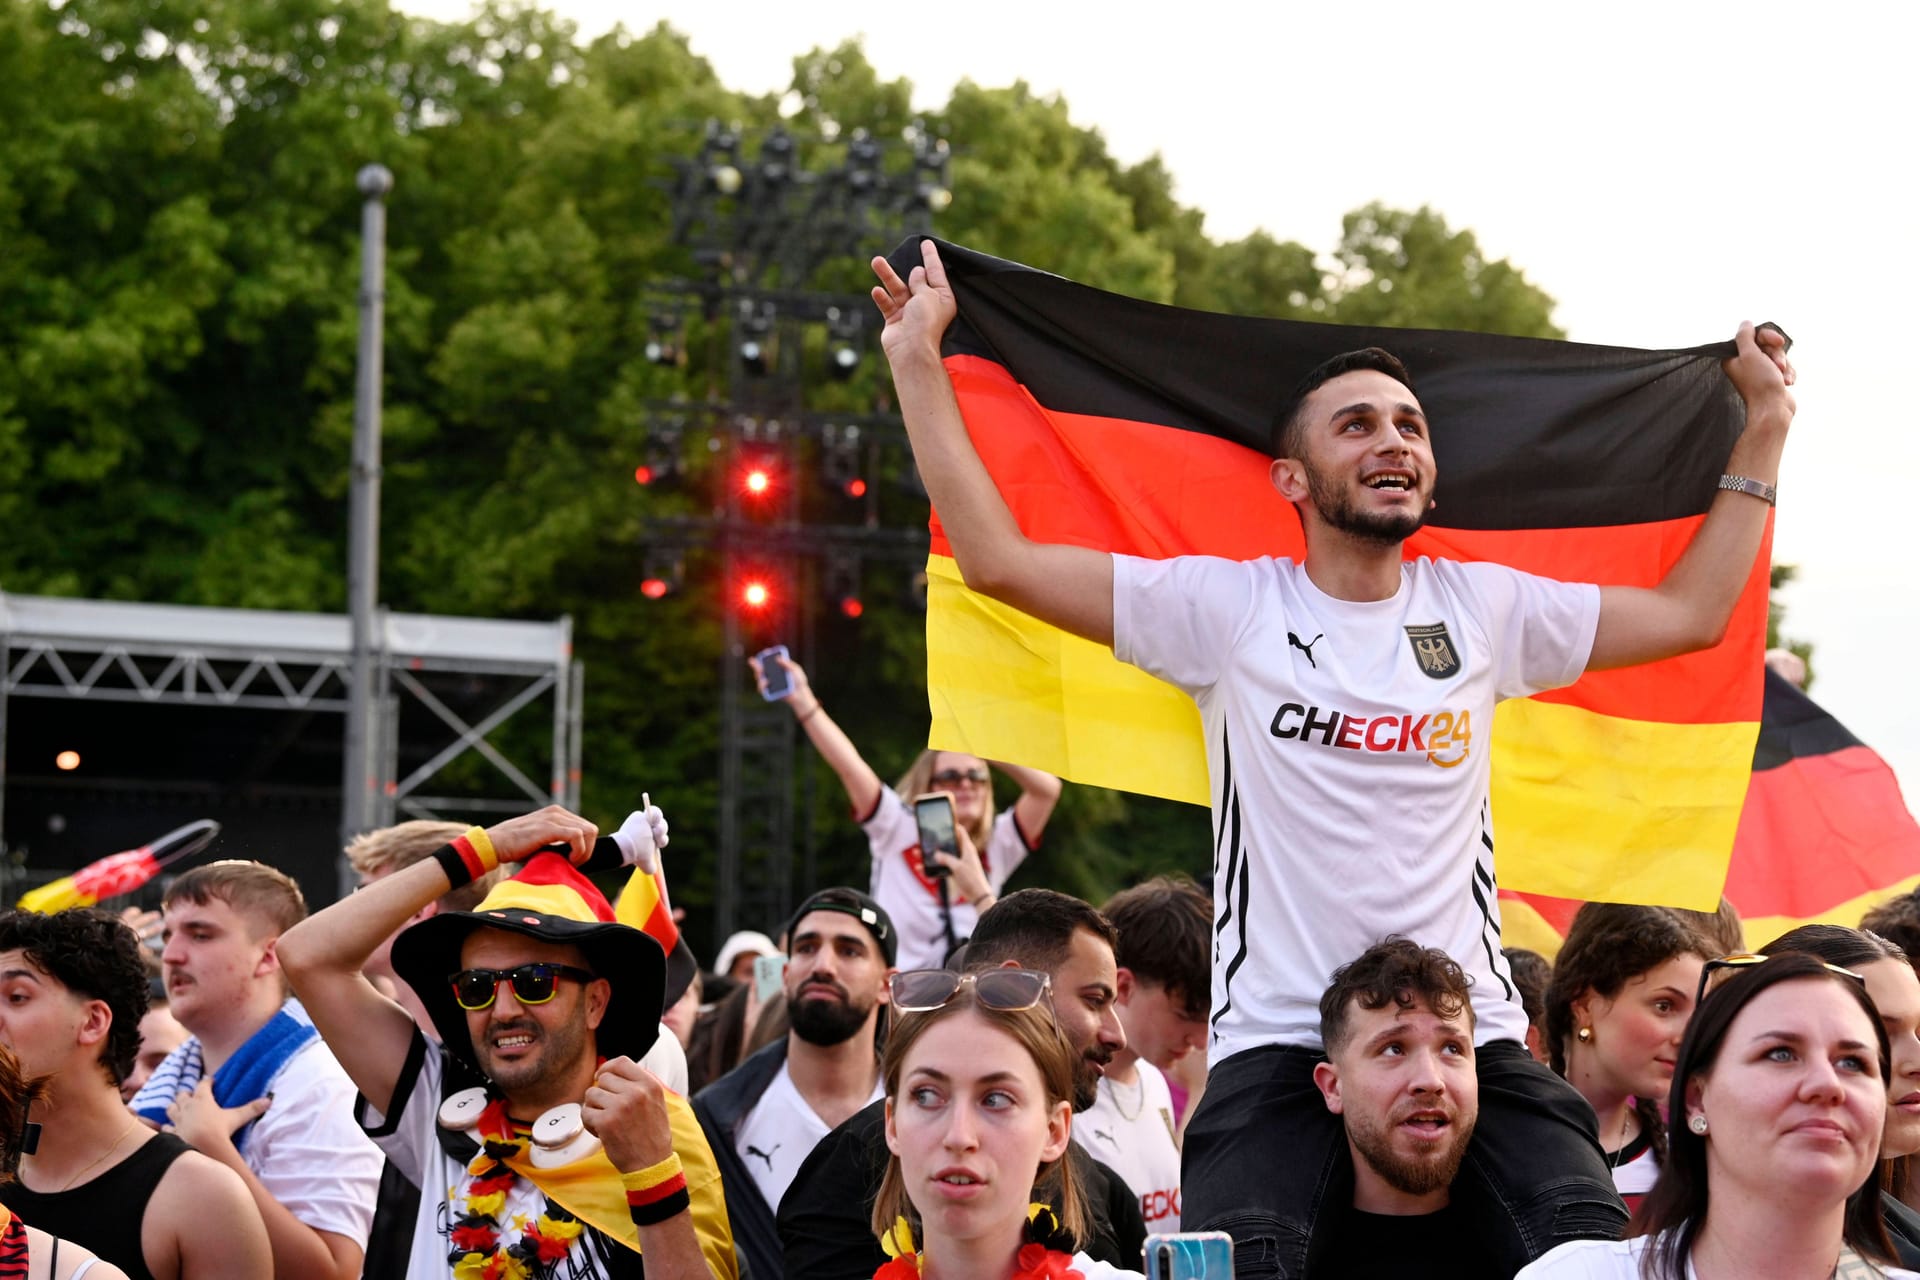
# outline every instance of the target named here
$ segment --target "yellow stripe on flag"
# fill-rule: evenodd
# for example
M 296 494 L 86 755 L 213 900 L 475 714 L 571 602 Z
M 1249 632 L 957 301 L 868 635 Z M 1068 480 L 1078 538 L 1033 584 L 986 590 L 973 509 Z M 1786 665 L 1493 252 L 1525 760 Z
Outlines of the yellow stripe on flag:
M 1882 888 L 1877 888 L 1840 904 L 1818 915 L 1802 918 L 1781 916 L 1751 917 L 1743 921 L 1746 942 L 1751 949 L 1764 946 L 1793 928 L 1813 923 L 1834 924 L 1856 929 L 1867 912 L 1884 901 L 1920 888 L 1920 876 L 1912 876 Z
M 1512 698 L 1496 712 L 1492 783 L 1500 883 L 1509 889 L 1558 897 L 1716 908 L 1751 768 L 1758 723 L 1682 724 L 1629 720 L 1559 703 Z M 1205 805 L 1210 797 L 1198 707 L 1182 692 L 1114 658 L 1108 648 L 1072 636 L 969 590 L 950 556 L 928 557 L 928 680 L 931 714 L 930 745 L 1047 770 L 1074 781 Z
M 1492 749 L 1492 798 L 1499 880 L 1508 889 L 1563 898 L 1680 906 L 1709 911 L 1717 909 L 1750 772 L 1758 723 L 1681 724 L 1628 720 L 1558 703 L 1509 698 L 1497 708 Z
M 1209 792 L 1199 710 L 1183 692 L 1116 659 L 1106 647 L 1075 637 L 966 588 L 952 558 L 933 554 L 928 561 L 927 653 L 932 745 L 1045 770 L 1075 781 L 1205 805 Z
M 1550 961 L 1555 960 L 1564 938 L 1526 901 L 1503 897 L 1499 903 L 1502 927 L 1501 938 L 1503 947 L 1520 947 L 1535 951 Z

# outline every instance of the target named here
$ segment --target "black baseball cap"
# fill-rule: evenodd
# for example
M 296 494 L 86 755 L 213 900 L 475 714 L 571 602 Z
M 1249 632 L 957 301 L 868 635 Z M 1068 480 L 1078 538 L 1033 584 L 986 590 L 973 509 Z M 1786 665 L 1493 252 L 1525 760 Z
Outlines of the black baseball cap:
M 892 967 L 897 961 L 897 935 L 888 913 L 876 900 L 864 893 L 849 887 L 830 887 L 816 892 L 804 901 L 790 919 L 785 931 L 787 946 L 791 950 L 794 931 L 807 914 L 817 911 L 834 911 L 854 917 L 868 930 L 879 946 L 887 964 Z

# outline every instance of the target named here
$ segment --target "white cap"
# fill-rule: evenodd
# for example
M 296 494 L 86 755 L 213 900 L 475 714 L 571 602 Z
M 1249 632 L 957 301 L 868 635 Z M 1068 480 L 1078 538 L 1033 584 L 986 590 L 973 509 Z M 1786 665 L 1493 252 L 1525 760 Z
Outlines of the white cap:
M 779 949 L 766 934 L 755 931 L 739 931 L 730 936 L 720 950 L 713 972 L 725 976 L 736 958 L 742 954 L 765 955 L 777 954 Z

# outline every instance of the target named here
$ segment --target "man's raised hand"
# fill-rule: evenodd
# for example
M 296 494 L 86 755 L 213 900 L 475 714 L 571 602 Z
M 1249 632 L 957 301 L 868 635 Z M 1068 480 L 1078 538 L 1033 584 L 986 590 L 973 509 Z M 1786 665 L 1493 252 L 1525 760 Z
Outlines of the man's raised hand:
M 1787 337 L 1778 327 L 1757 328 L 1750 322 L 1743 322 L 1735 336 L 1736 356 L 1723 363 L 1723 368 L 1746 404 L 1750 415 L 1756 410 L 1776 407 L 1789 421 L 1795 412 L 1795 401 L 1790 391 L 1796 380 L 1796 372 L 1787 357 Z
M 880 282 L 871 292 L 883 319 L 882 346 L 890 361 L 905 351 L 930 349 L 937 355 L 942 337 L 957 313 L 957 303 L 935 244 L 930 238 L 921 242 L 922 266 L 914 267 L 904 282 L 884 256 L 874 258 L 871 264 Z
M 500 864 L 523 861 L 544 846 L 555 844 L 565 845 L 574 864 L 583 863 L 590 855 L 599 831 L 595 825 L 560 806 L 552 805 L 533 813 L 507 820 L 488 829 L 487 834 Z

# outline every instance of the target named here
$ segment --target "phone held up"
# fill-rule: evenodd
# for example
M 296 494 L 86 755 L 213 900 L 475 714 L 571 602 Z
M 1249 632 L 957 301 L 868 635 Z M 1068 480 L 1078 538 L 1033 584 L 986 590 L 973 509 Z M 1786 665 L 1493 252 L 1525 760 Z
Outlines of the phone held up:
M 1144 1246 L 1146 1280 L 1233 1280 L 1233 1240 L 1225 1232 L 1193 1232 L 1149 1235 Z
M 754 977 L 756 1000 L 763 1004 L 780 996 L 783 991 L 784 970 L 787 960 L 785 954 L 758 955 L 754 962 Z
M 761 696 L 768 702 L 789 698 L 795 690 L 791 676 L 787 668 L 778 660 L 788 658 L 788 648 L 784 645 L 775 645 L 756 653 L 755 658 L 760 665 L 765 682 L 765 689 Z
M 951 871 L 932 856 L 935 850 L 958 855 L 952 799 L 949 793 L 935 792 L 914 797 L 913 806 L 918 832 L 924 874 L 931 878 L 945 878 Z

